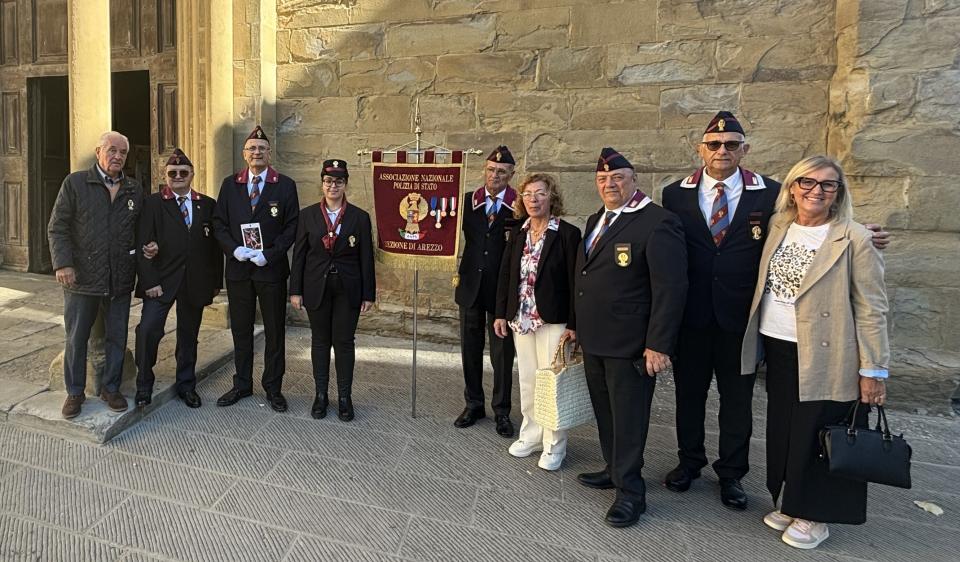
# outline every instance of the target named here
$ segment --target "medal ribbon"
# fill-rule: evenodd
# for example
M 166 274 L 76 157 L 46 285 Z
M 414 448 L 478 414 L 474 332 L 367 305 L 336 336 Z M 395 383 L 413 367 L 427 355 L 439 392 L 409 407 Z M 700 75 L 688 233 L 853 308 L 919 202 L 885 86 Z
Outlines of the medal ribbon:
M 343 200 L 343 201 L 335 222 L 331 222 L 328 212 L 328 210 L 325 199 L 320 203 L 322 204 L 323 216 L 326 224 L 327 234 L 323 239 L 323 244 L 327 251 L 332 253 L 334 245 L 338 237 L 337 230 L 342 221 L 347 205 L 346 195 Z

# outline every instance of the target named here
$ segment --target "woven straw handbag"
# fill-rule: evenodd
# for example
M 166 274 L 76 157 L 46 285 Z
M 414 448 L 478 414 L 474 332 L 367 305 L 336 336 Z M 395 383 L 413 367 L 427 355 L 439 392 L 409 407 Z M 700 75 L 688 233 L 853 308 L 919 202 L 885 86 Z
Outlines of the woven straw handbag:
M 569 429 L 593 421 L 594 414 L 585 377 L 585 373 L 581 355 L 575 350 L 571 354 L 569 348 L 573 346 L 565 339 L 561 339 L 557 347 L 551 368 L 538 369 L 536 373 L 535 406 L 534 416 L 536 423 L 553 431 Z

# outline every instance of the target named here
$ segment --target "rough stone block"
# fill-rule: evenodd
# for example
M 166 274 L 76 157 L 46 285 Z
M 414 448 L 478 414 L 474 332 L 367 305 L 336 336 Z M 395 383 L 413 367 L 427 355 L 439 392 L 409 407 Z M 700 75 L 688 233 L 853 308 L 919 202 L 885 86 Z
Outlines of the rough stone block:
M 741 35 L 725 36 L 719 40 L 717 51 L 717 73 L 720 80 L 765 81 L 795 81 L 828 80 L 832 77 L 836 66 L 836 56 L 834 50 L 833 36 L 831 32 L 822 36 L 796 35 L 777 37 L 753 37 Z
M 452 130 L 463 131 L 475 129 L 477 123 L 476 110 L 476 98 L 471 95 L 427 95 L 419 98 L 422 123 L 421 126 L 424 131 L 448 131 Z
M 905 287 L 926 288 L 939 288 L 960 289 L 960 248 L 956 233 L 903 231 L 898 232 L 894 242 L 885 250 L 887 282 L 901 289 Z
M 333 28 L 312 28 L 291 30 L 283 39 L 283 50 L 288 51 L 290 60 L 297 62 L 308 62 L 324 59 L 336 61 L 377 58 L 383 56 L 384 29 L 382 25 L 359 25 Z
M 341 132 L 346 133 L 356 131 L 357 127 L 358 107 L 357 99 L 353 97 L 325 97 L 318 99 L 299 99 L 279 100 L 277 110 L 278 132 L 284 135 L 295 132 L 314 134 L 318 133 Z
M 599 150 L 605 146 L 613 146 L 626 155 L 638 172 L 649 172 L 682 169 L 689 167 L 688 160 L 681 155 L 688 153 L 685 137 L 673 131 L 652 130 L 608 131 L 558 131 L 541 133 L 530 137 L 525 148 L 529 168 L 562 171 L 593 171 Z
M 862 130 L 853 137 L 850 148 L 850 158 L 847 172 L 861 175 L 920 176 L 953 176 L 951 167 L 946 164 L 954 162 L 960 151 L 960 133 L 949 127 L 925 127 L 906 125 L 905 126 L 869 127 Z
M 550 130 L 566 128 L 570 118 L 570 107 L 566 96 L 562 94 L 519 91 L 511 95 L 500 92 L 481 92 L 477 94 L 477 114 L 480 126 L 486 130 L 515 131 L 543 129 Z
M 583 5 L 573 7 L 570 22 L 571 44 L 575 46 L 590 46 L 623 43 L 633 44 L 657 41 L 657 19 L 652 15 L 656 12 L 658 2 L 654 0 L 636 0 L 625 4 Z
M 781 82 L 762 82 L 743 85 L 741 93 L 741 112 L 738 116 L 749 123 L 750 127 L 761 128 L 773 130 L 806 131 L 819 136 L 825 136 L 827 129 L 826 115 L 828 110 L 828 82 L 807 82 L 802 84 Z M 750 130 L 745 127 L 749 135 Z
M 886 228 L 899 229 L 909 228 L 909 214 L 906 208 L 907 200 L 907 182 L 904 178 L 886 177 L 865 177 L 848 175 L 847 179 L 854 208 L 854 218 L 859 222 L 881 224 Z
M 411 99 L 406 96 L 372 96 L 360 98 L 358 104 L 359 112 L 358 129 L 362 132 L 403 132 L 412 130 Z
M 476 91 L 501 91 L 505 88 L 531 89 L 534 85 L 537 63 L 537 56 L 534 52 L 518 51 L 505 51 L 493 53 L 484 53 L 465 55 L 442 55 L 437 60 L 437 82 L 435 86 L 437 93 L 470 93 Z
M 431 58 L 422 57 L 420 58 L 401 58 L 386 60 L 354 61 L 343 61 L 340 66 L 340 86 L 342 95 L 376 95 L 415 94 L 427 90 L 436 80 L 436 61 Z
M 960 53 L 960 44 L 957 40 L 957 29 L 960 29 L 960 17 L 934 17 L 922 19 L 909 19 L 891 24 L 887 22 L 861 22 L 857 64 L 857 68 L 880 69 L 898 69 L 912 71 L 923 69 L 953 68 Z
M 944 70 L 920 75 L 918 92 L 916 97 L 917 103 L 913 111 L 917 120 L 925 122 L 939 122 L 957 124 L 957 109 L 960 105 L 960 70 Z
M 385 50 L 388 57 L 405 56 L 438 55 L 453 53 L 472 53 L 481 52 L 492 47 L 496 36 L 496 15 L 484 14 L 456 20 L 419 22 L 392 25 L 387 28 L 385 34 Z
M 912 177 L 907 179 L 907 187 L 906 191 L 908 222 L 909 228 L 916 230 L 934 230 L 944 232 L 960 232 L 960 190 L 953 175 L 945 177 Z M 953 249 L 956 257 L 960 259 L 960 241 L 955 241 Z
M 530 9 L 499 14 L 497 21 L 497 37 L 496 44 L 499 49 L 543 49 L 566 46 L 569 40 L 570 10 L 550 8 L 548 9 Z
M 658 121 L 660 109 L 659 104 L 660 97 L 658 87 L 642 87 L 640 88 L 614 88 L 574 90 L 569 93 L 572 114 L 570 120 L 570 128 L 587 130 L 645 128 Z
M 735 84 L 716 84 L 663 89 L 660 98 L 660 125 L 664 128 L 700 128 L 705 129 L 710 120 L 719 110 L 728 110 L 733 112 L 743 121 L 743 117 L 740 113 L 740 87 Z
M 684 40 L 634 45 L 615 45 L 608 48 L 606 63 L 606 76 L 615 84 L 623 85 L 664 84 L 683 82 L 699 83 L 712 80 L 716 73 L 712 61 L 716 42 L 712 40 Z
M 338 92 L 339 83 L 336 64 L 329 62 L 318 62 L 306 64 L 286 64 L 277 66 L 278 97 L 285 98 L 336 96 Z
M 956 344 L 960 339 L 960 290 L 944 288 L 896 287 L 891 300 L 891 345 L 897 348 L 907 347 L 912 348 L 956 349 Z
M 548 50 L 543 57 L 542 69 L 539 89 L 561 88 L 599 88 L 608 85 L 604 75 L 604 47 L 588 47 L 586 48 L 557 48 Z

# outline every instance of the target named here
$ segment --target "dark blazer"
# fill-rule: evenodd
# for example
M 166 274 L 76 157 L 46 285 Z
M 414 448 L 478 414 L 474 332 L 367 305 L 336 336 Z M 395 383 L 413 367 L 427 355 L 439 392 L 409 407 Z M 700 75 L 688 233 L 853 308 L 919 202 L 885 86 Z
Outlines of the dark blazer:
M 184 299 L 193 306 L 202 307 L 211 303 L 217 291 L 222 288 L 224 257 L 214 235 L 213 220 L 216 200 L 192 190 L 190 203 L 193 209 L 191 228 L 187 228 L 173 192 L 166 187 L 160 192 L 152 194 L 145 199 L 144 208 L 139 221 L 137 239 L 139 248 L 151 241 L 157 242 L 159 249 L 157 256 L 149 260 L 138 252 L 136 297 L 145 298 L 145 290 L 161 285 L 163 295 L 157 299 L 166 304 L 177 298 Z
M 309 309 L 317 309 L 321 304 L 326 284 L 326 278 L 331 268 L 335 267 L 343 282 L 351 306 L 358 309 L 363 301 L 375 302 L 376 290 L 371 221 L 369 214 L 355 205 L 347 204 L 340 226 L 340 231 L 331 254 L 323 245 L 322 238 L 328 234 L 322 204 L 318 203 L 302 209 L 293 254 L 293 264 L 290 281 L 290 294 L 303 296 L 303 306 Z
M 641 357 L 645 347 L 671 356 L 674 351 L 687 290 L 686 248 L 682 226 L 676 215 L 650 202 L 631 211 L 624 210 L 598 242 L 590 258 L 586 257 L 585 248 L 578 251 L 575 291 L 575 306 L 578 340 L 585 353 L 606 357 L 636 360 Z M 585 240 L 604 213 L 603 209 L 588 218 Z M 625 248 L 629 255 L 622 266 L 618 261 L 618 255 Z
M 266 181 L 256 208 L 251 210 L 247 187 L 248 170 L 244 169 L 237 174 L 224 179 L 220 188 L 214 220 L 215 235 L 226 257 L 226 279 L 233 281 L 251 280 L 265 282 L 281 282 L 287 278 L 290 270 L 287 254 L 295 239 L 299 212 L 299 204 L 296 183 L 290 178 L 278 173 L 272 168 L 268 168 Z M 234 249 L 243 245 L 240 228 L 241 223 L 260 223 L 264 257 L 268 260 L 267 265 L 260 267 L 249 261 L 239 262 L 233 256 Z
M 675 213 L 683 223 L 687 248 L 689 286 L 683 324 L 686 328 L 703 329 L 711 325 L 711 313 L 715 317 L 718 325 L 726 331 L 742 333 L 745 329 L 752 299 L 757 282 L 760 257 L 767 234 L 767 225 L 780 189 L 780 183 L 741 168 L 744 186 L 728 231 L 719 247 L 714 243 L 707 224 L 699 205 L 699 188 L 703 173 L 702 168 L 690 176 L 664 188 L 662 199 L 664 208 Z
M 466 307 L 478 306 L 490 313 L 494 313 L 496 308 L 497 288 L 505 241 L 505 232 L 515 224 L 512 206 L 517 196 L 516 191 L 508 186 L 494 222 L 489 225 L 485 211 L 486 189 L 482 187 L 465 196 L 462 207 L 463 252 L 458 271 L 459 281 L 455 291 L 455 300 L 458 305 Z
M 578 228 L 560 219 L 558 230 L 546 229 L 534 288 L 534 293 L 538 312 L 543 322 L 551 324 L 565 324 L 571 331 L 576 329 L 572 288 L 574 284 L 577 258 L 577 252 L 581 251 L 581 234 Z M 496 317 L 512 321 L 516 316 L 519 308 L 519 293 L 521 260 L 528 233 L 518 225 L 511 229 L 504 251 L 497 294 Z

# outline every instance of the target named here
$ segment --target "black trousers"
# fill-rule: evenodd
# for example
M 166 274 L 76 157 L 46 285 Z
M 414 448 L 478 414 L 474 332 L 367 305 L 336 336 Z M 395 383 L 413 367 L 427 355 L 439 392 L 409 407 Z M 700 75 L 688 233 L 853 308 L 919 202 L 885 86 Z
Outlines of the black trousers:
M 351 306 L 339 274 L 328 274 L 322 300 L 318 308 L 307 311 L 311 328 L 311 357 L 317 394 L 327 393 L 328 388 L 331 346 L 334 351 L 338 393 L 342 397 L 349 397 L 351 393 L 355 361 L 355 335 L 361 308 Z
M 282 381 L 285 370 L 285 326 L 286 304 L 286 283 L 257 282 L 252 280 L 236 281 L 227 280 L 231 328 L 235 350 L 235 372 L 233 384 L 235 389 L 244 390 L 252 390 L 252 383 L 254 328 L 257 301 L 259 303 L 264 325 L 265 347 L 262 386 L 267 393 L 277 393 L 281 391 Z
M 680 464 L 695 473 L 707 464 L 704 442 L 705 406 L 711 381 L 716 376 L 720 400 L 718 420 L 719 430 L 719 456 L 712 466 L 719 478 L 742 478 L 748 471 L 749 444 L 752 433 L 752 398 L 756 375 L 741 375 L 740 355 L 743 334 L 721 330 L 715 320 L 709 329 L 682 329 L 679 336 L 677 357 L 674 367 L 674 375 L 676 398 L 676 426 Z
M 176 388 L 179 393 L 195 390 L 198 336 L 204 308 L 191 305 L 178 293 L 177 298 L 170 302 L 165 303 L 155 299 L 147 298 L 143 300 L 141 319 L 136 329 L 135 357 L 138 369 L 137 380 L 137 390 L 152 392 L 155 379 L 153 368 L 156 364 L 159 345 L 165 334 L 164 328 L 170 309 L 176 304 L 177 323 L 176 330 Z
M 601 448 L 607 471 L 617 489 L 617 495 L 641 499 L 645 494 L 645 483 L 641 473 L 644 462 L 644 452 L 648 431 L 651 407 L 656 381 L 655 377 L 639 372 L 630 360 L 605 357 L 584 353 L 584 367 L 592 404 L 596 416 Z
M 485 337 L 490 341 L 490 358 L 494 373 L 491 406 L 496 415 L 509 415 L 511 407 L 512 377 L 515 349 L 512 335 L 501 339 L 493 331 L 494 315 L 477 306 L 466 307 L 460 306 L 460 332 L 462 365 L 465 382 L 464 401 L 468 408 L 482 410 L 486 404 L 482 384 L 483 361 Z
M 766 354 L 768 406 L 766 442 L 767 448 L 767 486 L 775 503 L 782 494 L 780 511 L 788 516 L 825 523 L 861 524 L 866 521 L 867 483 L 833 476 L 829 472 L 826 462 L 820 458 L 819 432 L 825 425 L 839 423 L 847 418 L 853 403 L 825 400 L 800 402 L 799 395 L 798 352 L 796 343 L 763 336 L 763 343 Z M 860 405 L 856 422 L 858 427 L 867 427 L 868 406 Z

